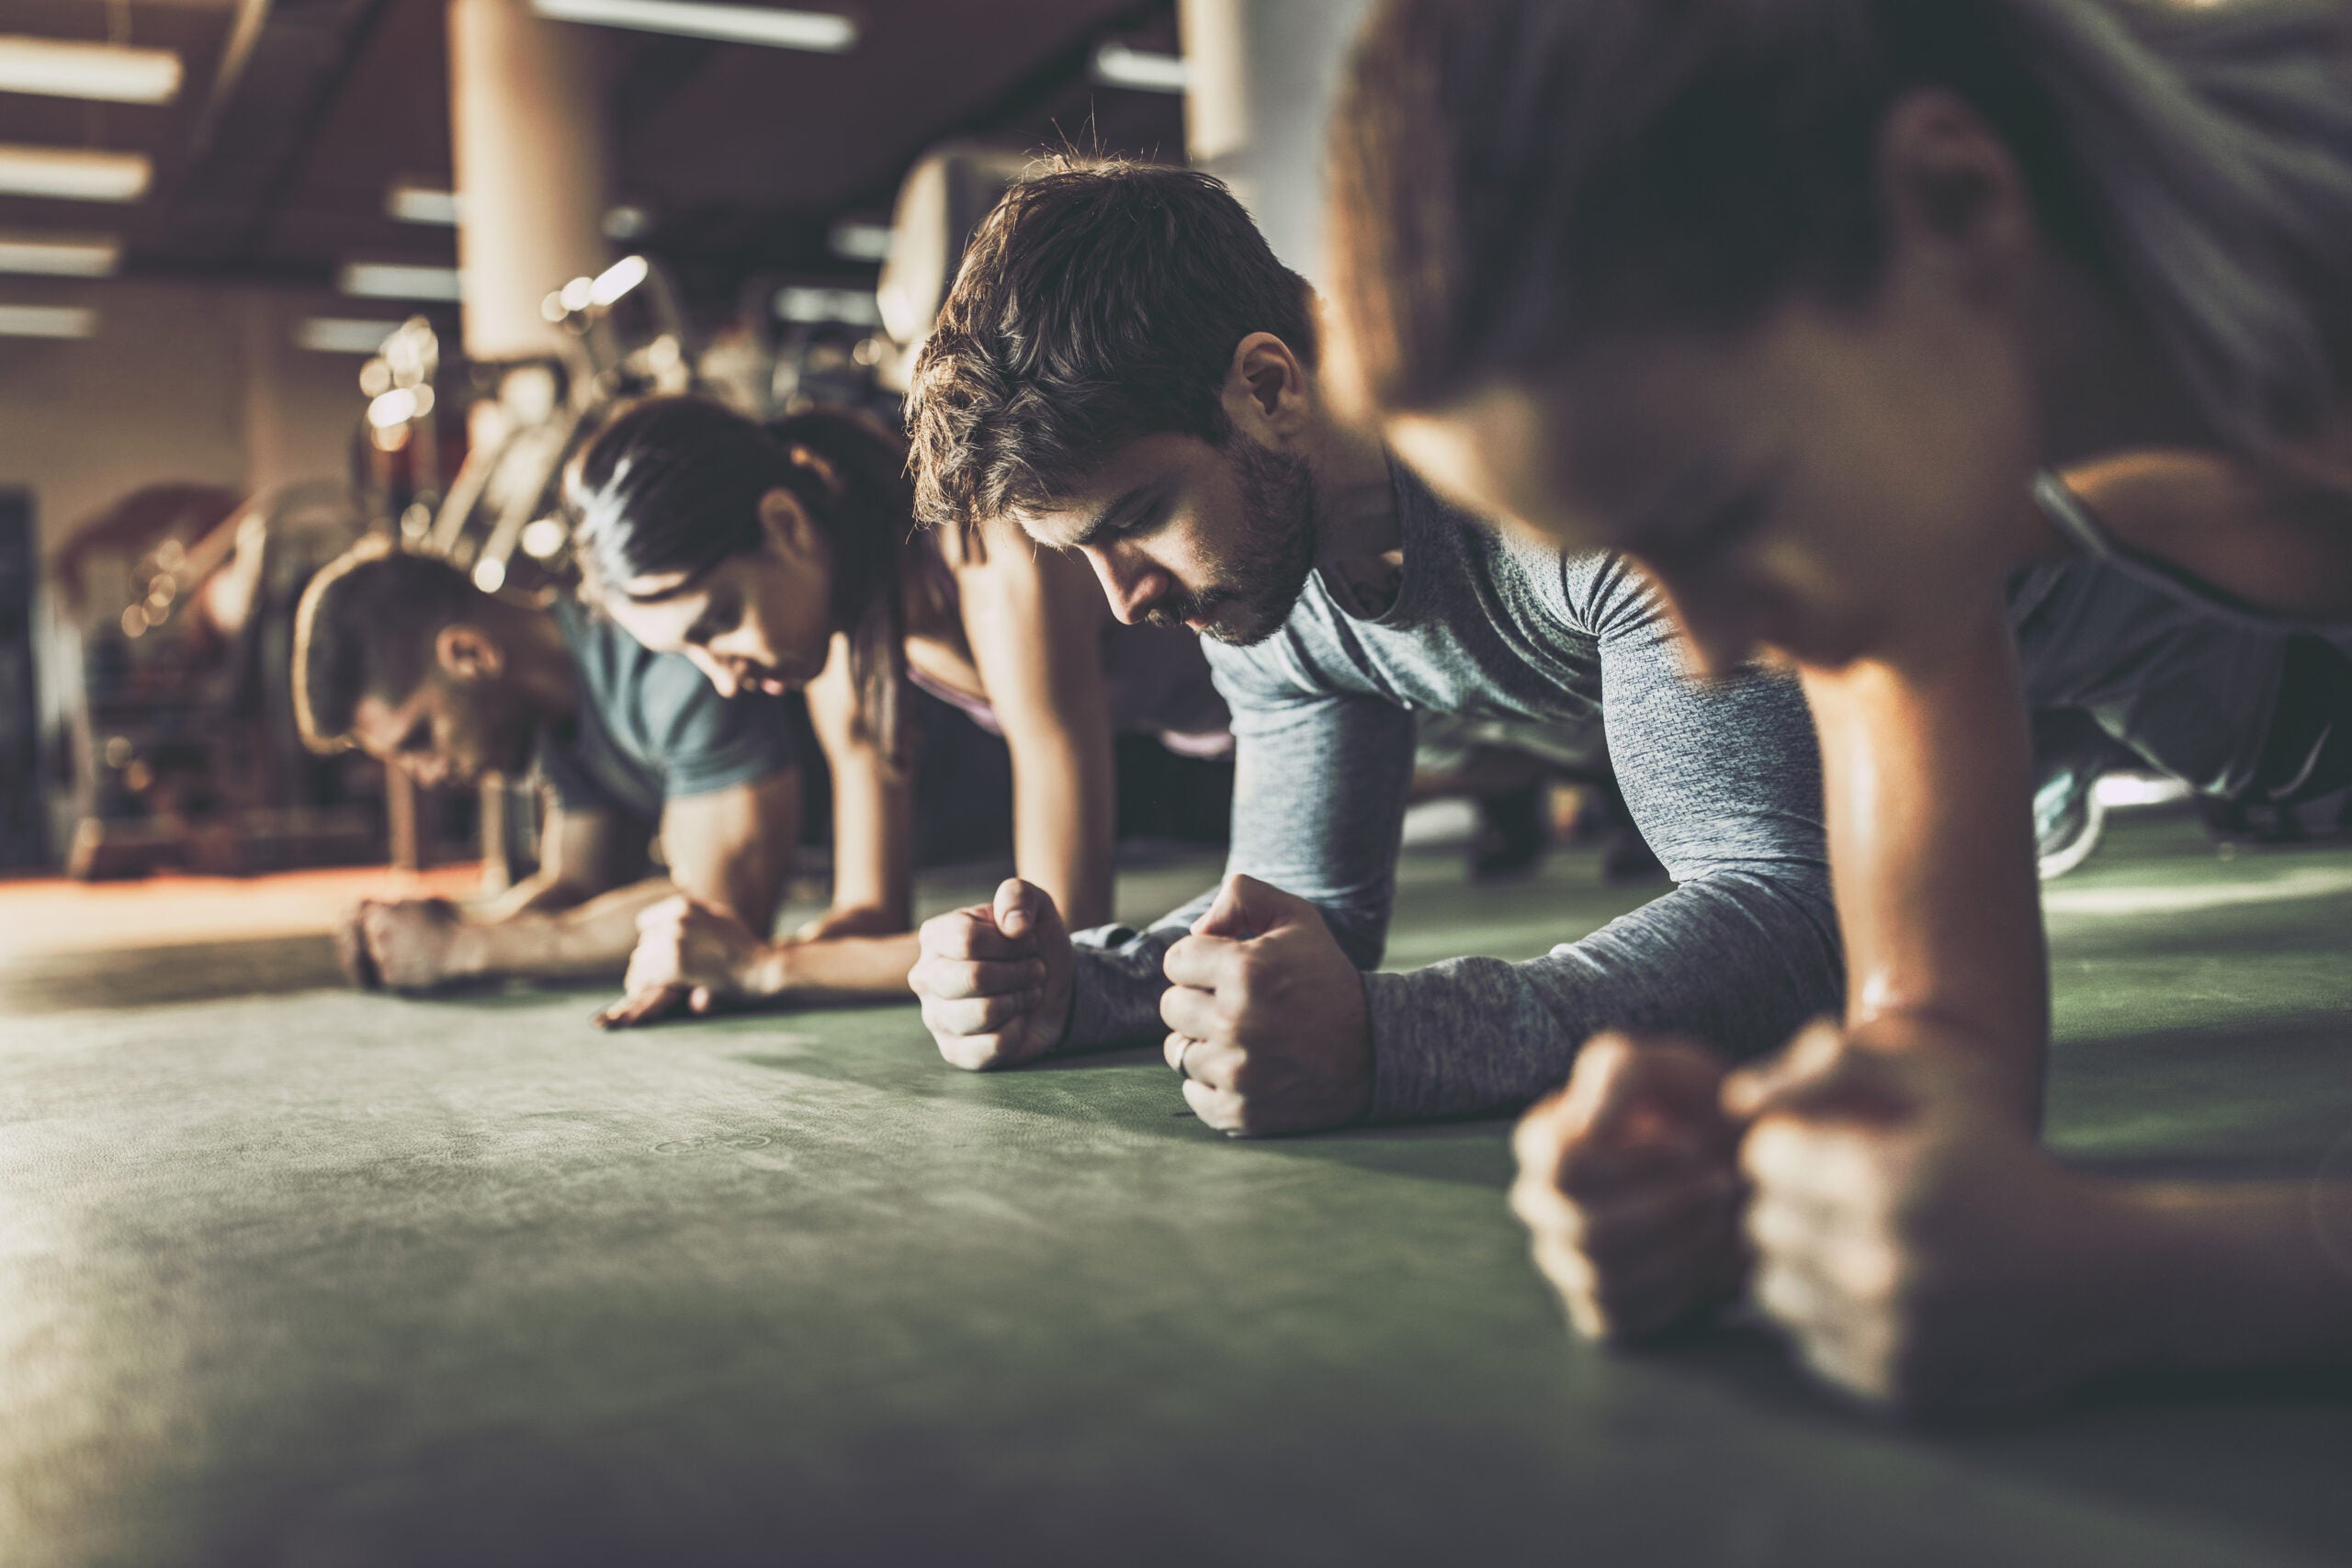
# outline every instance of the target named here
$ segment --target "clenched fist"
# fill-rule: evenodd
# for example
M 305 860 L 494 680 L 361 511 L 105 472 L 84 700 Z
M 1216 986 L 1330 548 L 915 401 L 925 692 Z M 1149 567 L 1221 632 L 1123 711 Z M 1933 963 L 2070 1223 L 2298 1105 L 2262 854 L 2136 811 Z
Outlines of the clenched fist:
M 1734 1155 L 1738 1131 L 1717 1106 L 1725 1064 L 1710 1051 L 1679 1041 L 1647 1042 L 1608 1033 L 1584 1045 L 1567 1086 L 1528 1111 L 1514 1138 L 1521 1170 L 1510 1197 L 1514 1210 L 1530 1229 L 1533 1258 L 1559 1294 L 1575 1328 L 1590 1338 L 1634 1340 L 1668 1329 L 1734 1294 L 1744 1269 L 1737 1223 L 1741 1186 Z
M 1050 896 L 1018 878 L 1003 882 L 991 904 L 972 906 L 930 919 L 920 930 L 922 955 L 909 975 L 909 984 L 922 1002 L 922 1018 L 947 1062 L 968 1070 L 983 1070 L 1032 1061 L 1059 1047 L 1067 1032 L 1072 1007 L 1074 962 L 1069 931 Z
M 1182 1076 L 1185 1099 L 1204 1122 L 1224 1132 L 1253 1135 L 1305 1132 L 1343 1125 L 1365 1115 L 1373 1091 L 1370 1026 L 1362 975 L 1340 949 L 1317 908 L 1309 902 L 1244 874 L 1229 877 L 1211 908 L 1166 953 L 1162 968 L 1171 986 L 1161 996 L 1161 1017 L 1170 1032 L 1163 1046 L 1168 1062 Z
M 699 1014 L 710 1011 L 719 999 L 773 993 L 773 950 L 735 917 L 683 895 L 653 903 L 638 917 L 639 936 L 624 981 L 624 998 L 597 1014 L 594 1021 L 606 1028 L 647 1023 L 683 1010 Z
M 2109 1186 L 2064 1167 L 2043 1151 L 1981 1048 L 1914 1027 L 1865 1038 L 1818 1023 L 1779 1058 L 1735 1077 L 1724 1096 L 1734 1113 L 1755 1119 L 1741 1153 L 1754 1191 L 1747 1224 L 1756 1256 L 1753 1295 L 1819 1376 L 1862 1399 L 1912 1410 L 2011 1403 L 2054 1392 L 2129 1358 L 2134 1326 L 2164 1316 L 2134 1281 L 2129 1222 Z
M 346 976 L 362 987 L 419 992 L 472 975 L 480 967 L 469 927 L 457 905 L 443 897 L 400 901 L 363 900 L 347 912 L 335 933 L 338 953 Z

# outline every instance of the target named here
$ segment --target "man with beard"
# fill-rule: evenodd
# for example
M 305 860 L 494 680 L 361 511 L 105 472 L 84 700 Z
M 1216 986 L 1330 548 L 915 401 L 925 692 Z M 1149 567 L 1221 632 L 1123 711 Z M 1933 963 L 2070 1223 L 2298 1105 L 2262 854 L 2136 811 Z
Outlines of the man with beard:
M 686 659 L 652 654 L 570 597 L 543 604 L 483 592 L 449 562 L 367 542 L 314 578 L 298 608 L 294 658 L 297 717 L 307 743 L 321 751 L 356 747 L 425 785 L 469 785 L 487 773 L 537 769 L 548 798 L 537 871 L 489 904 L 466 910 L 444 898 L 363 902 L 348 915 L 339 942 L 355 982 L 408 990 L 490 976 L 619 977 L 638 938 L 637 916 L 650 905 L 682 892 L 726 911 L 757 931 L 772 926 L 797 834 L 799 792 L 790 702 L 753 692 L 724 699 Z M 648 877 L 648 850 L 658 835 L 668 874 Z
M 1041 545 L 1082 553 L 1123 619 L 1183 623 L 1203 634 L 1238 744 L 1232 850 L 1225 884 L 1148 928 L 1069 933 L 1052 903 L 1025 883 L 926 924 L 912 983 L 944 1055 L 968 1068 L 1158 1038 L 1204 1122 L 1245 1134 L 1500 1111 L 1556 1088 L 1596 1032 L 1684 1033 L 1736 1055 L 1776 1048 L 1789 1028 L 1838 1004 L 1842 975 L 1824 857 L 1812 721 L 1792 681 L 1754 671 L 1696 683 L 1656 592 L 1614 555 L 1561 555 L 1454 511 L 1329 410 L 1316 384 L 1314 299 L 1216 180 L 1182 169 L 1116 164 L 1064 168 L 1017 185 L 979 231 L 916 371 L 909 408 L 921 511 L 940 525 L 1012 519 Z M 1679 886 L 1600 931 L 1525 964 L 1464 956 L 1404 974 L 1378 974 L 1419 714 L 1537 723 L 1603 740 L 1633 816 Z M 2289 639 L 2199 615 L 2109 568 L 2075 561 L 2021 571 L 2008 597 L 2029 691 L 2039 707 L 2084 713 L 2149 761 L 2208 793 L 2237 799 L 2293 779 L 2328 701 L 2293 699 Z M 1721 1163 L 1708 1136 L 1677 1146 L 1713 1117 L 1713 1084 L 1679 1056 L 1614 1046 L 1589 1054 L 1572 1099 L 1581 1137 L 1569 1183 L 1589 1199 L 1576 1273 L 1621 1308 L 1727 1233 Z
M 993 902 L 932 920 L 911 980 L 944 1055 L 967 1068 L 1004 1066 L 1058 1052 L 1161 1037 L 1191 1105 L 1211 1126 L 1250 1134 L 1503 1111 L 1558 1085 L 1585 1039 L 1604 1029 L 1688 1032 L 1736 1050 L 1765 1048 L 1838 998 L 1840 969 L 1819 824 L 1817 768 L 1808 714 L 1792 683 L 1756 673 L 1702 686 L 1681 679 L 1679 648 L 1653 592 L 1615 557 L 1570 558 L 1475 526 L 1330 412 L 1316 386 L 1314 299 L 1218 182 L 1191 170 L 1114 164 L 1062 168 L 1016 185 L 977 235 L 916 372 L 909 409 L 921 513 L 935 524 L 971 526 L 1009 516 L 1042 546 L 1082 553 L 1122 619 L 1183 624 L 1204 635 L 1238 745 L 1232 852 L 1224 886 L 1140 931 L 1069 932 L 1041 892 L 1009 881 Z M 1527 964 L 1464 957 L 1399 976 L 1379 974 L 1419 713 L 1532 720 L 1605 737 L 1631 810 L 1679 886 L 1600 931 Z

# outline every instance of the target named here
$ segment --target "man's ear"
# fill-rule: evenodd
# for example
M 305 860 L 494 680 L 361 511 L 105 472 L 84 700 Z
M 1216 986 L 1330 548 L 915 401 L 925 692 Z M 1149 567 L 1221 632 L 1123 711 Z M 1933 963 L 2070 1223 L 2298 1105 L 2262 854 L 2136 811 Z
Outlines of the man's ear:
M 1880 195 L 1890 241 L 1899 258 L 1927 262 L 1950 276 L 1969 298 L 1989 303 L 2014 293 L 2037 245 L 2037 231 L 2030 189 L 2013 153 L 1973 107 L 1948 89 L 1926 88 L 1897 101 L 1881 126 L 1877 161 Z
M 803 502 L 793 491 L 780 486 L 769 490 L 760 498 L 760 516 L 763 533 L 786 558 L 797 563 L 824 557 L 825 541 Z
M 1291 436 L 1305 426 L 1310 412 L 1313 378 L 1287 344 L 1271 333 L 1258 332 L 1247 335 L 1235 348 L 1222 396 L 1228 417 L 1237 427 L 1269 438 Z
M 456 623 L 444 627 L 435 637 L 435 655 L 441 671 L 453 681 L 465 682 L 495 678 L 503 669 L 503 649 L 486 630 L 468 623 Z

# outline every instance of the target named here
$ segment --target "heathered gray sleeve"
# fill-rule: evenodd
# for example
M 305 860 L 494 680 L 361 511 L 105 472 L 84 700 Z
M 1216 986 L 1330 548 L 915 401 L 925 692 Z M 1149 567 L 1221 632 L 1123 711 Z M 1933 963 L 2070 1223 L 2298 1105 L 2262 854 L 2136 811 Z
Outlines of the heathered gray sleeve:
M 1316 903 L 1351 961 L 1368 970 L 1381 960 L 1393 900 L 1395 863 L 1411 776 L 1414 720 L 1405 709 L 1377 698 L 1319 690 L 1294 664 L 1295 650 L 1279 641 L 1246 654 L 1211 649 L 1216 682 L 1230 708 L 1237 751 L 1233 831 L 1227 873 L 1250 874 Z M 1080 1050 L 1160 1038 L 1165 1032 L 1158 1014 L 1162 956 L 1214 899 L 1214 888 L 1140 932 L 1116 927 L 1079 933 L 1072 1016 L 1063 1048 Z
M 1615 1027 L 1690 1034 L 1740 1056 L 1778 1046 L 1807 1018 L 1838 1005 L 1843 979 L 1819 812 L 1819 762 L 1808 710 L 1793 681 L 1758 673 L 1706 686 L 1683 678 L 1674 631 L 1642 582 L 1614 565 L 1587 569 L 1576 592 L 1600 638 L 1607 739 L 1622 787 L 1641 830 L 1679 886 L 1587 938 L 1525 964 L 1468 956 L 1401 975 L 1368 975 L 1375 1068 L 1373 1120 L 1396 1122 L 1498 1111 L 1521 1106 L 1563 1081 L 1583 1040 Z

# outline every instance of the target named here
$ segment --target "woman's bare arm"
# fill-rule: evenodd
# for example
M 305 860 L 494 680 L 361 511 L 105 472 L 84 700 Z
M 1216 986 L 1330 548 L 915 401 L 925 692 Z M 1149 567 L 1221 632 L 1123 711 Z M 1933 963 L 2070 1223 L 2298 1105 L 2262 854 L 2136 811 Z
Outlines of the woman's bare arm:
M 1848 1027 L 1859 1032 L 1923 1021 L 1938 1040 L 1966 1042 L 1996 1064 L 2010 1100 L 2028 1120 L 2037 1119 L 2048 1024 L 2048 979 L 2030 825 L 2031 755 L 2025 704 L 2005 604 L 1989 593 L 1965 642 L 1913 661 L 1859 661 L 1841 670 L 1802 672 L 1820 735 L 1833 886 L 1848 964 Z
M 1115 811 L 1113 734 L 1099 649 L 1105 605 L 1084 563 L 1012 537 L 991 539 L 984 556 L 956 568 L 964 626 L 972 657 L 1012 754 L 1014 795 L 1014 839 L 1017 874 L 1047 892 L 1075 931 L 1106 923 L 1111 919 Z
M 831 911 L 808 935 L 886 935 L 911 929 L 911 782 L 892 768 L 875 737 L 860 733 L 856 721 L 856 695 L 850 678 L 846 639 L 837 637 L 826 668 L 806 691 L 810 717 L 832 776 L 834 883 Z
M 2227 454 L 2184 451 L 2151 451 L 2124 454 L 2068 468 L 2060 477 L 2122 547 L 2213 589 L 2249 610 L 2293 621 L 2341 621 L 2352 617 L 2352 452 L 2337 455 L 2314 448 L 2310 461 L 2267 469 Z

